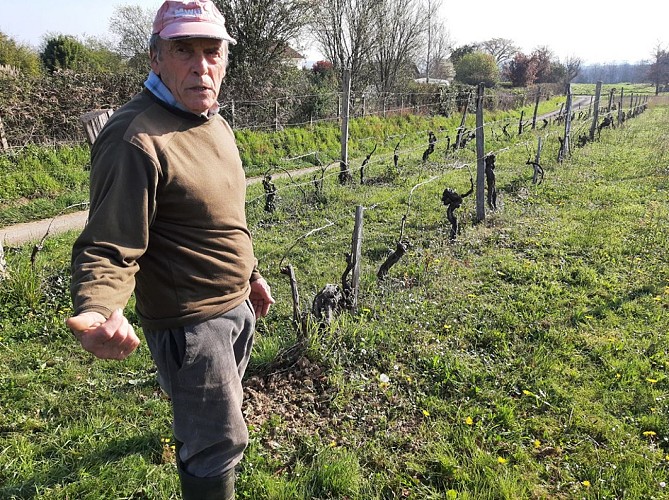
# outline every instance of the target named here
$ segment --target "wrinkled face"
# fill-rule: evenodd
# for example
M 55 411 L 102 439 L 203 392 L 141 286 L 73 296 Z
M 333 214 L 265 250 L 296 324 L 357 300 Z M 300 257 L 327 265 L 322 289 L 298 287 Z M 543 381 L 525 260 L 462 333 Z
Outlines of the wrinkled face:
M 216 102 L 222 81 L 225 75 L 225 69 L 227 61 L 227 42 L 220 40 L 208 38 L 190 38 L 174 40 L 159 40 L 158 50 L 151 52 L 151 67 L 154 73 L 158 75 L 180 104 L 193 113 L 198 114 L 207 112 Z

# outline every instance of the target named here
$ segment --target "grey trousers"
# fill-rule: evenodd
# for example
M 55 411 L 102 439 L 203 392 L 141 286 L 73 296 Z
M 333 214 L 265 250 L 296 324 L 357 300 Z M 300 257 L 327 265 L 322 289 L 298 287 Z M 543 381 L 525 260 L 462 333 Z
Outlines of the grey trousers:
M 241 460 L 248 441 L 248 432 L 242 413 L 242 378 L 251 354 L 255 324 L 255 316 L 250 301 L 246 301 L 227 313 L 199 324 L 171 329 L 144 331 L 146 341 L 158 370 L 158 379 L 161 386 L 171 399 L 173 414 L 173 431 L 176 440 L 182 443 L 179 454 L 183 466 L 188 473 L 197 477 L 211 477 L 220 475 L 231 469 Z

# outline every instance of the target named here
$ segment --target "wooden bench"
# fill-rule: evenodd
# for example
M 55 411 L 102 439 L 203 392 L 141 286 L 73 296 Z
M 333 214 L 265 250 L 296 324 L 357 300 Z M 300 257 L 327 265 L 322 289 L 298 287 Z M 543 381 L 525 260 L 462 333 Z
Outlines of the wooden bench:
M 113 109 L 97 109 L 84 114 L 79 119 L 82 124 L 83 124 L 89 144 L 92 145 L 103 127 L 113 113 Z

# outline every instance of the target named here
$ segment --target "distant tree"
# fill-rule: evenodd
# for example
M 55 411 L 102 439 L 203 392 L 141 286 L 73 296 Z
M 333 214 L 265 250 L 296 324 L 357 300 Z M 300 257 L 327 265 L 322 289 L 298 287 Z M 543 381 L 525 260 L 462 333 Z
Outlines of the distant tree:
M 444 22 L 432 22 L 431 27 L 431 32 L 429 38 L 429 42 L 424 46 L 429 49 L 429 54 L 425 53 L 422 59 L 427 61 L 426 70 L 426 76 L 442 79 L 450 79 L 454 77 L 454 70 L 452 62 L 449 59 L 453 49 L 450 35 Z
M 76 70 L 84 68 L 88 62 L 88 52 L 84 45 L 75 38 L 67 35 L 59 35 L 47 40 L 44 50 L 40 55 L 43 65 L 47 71 L 52 72 L 61 69 L 74 69 Z
M 459 60 L 464 56 L 471 53 L 476 52 L 480 50 L 479 44 L 469 44 L 467 45 L 463 45 L 454 49 L 451 53 L 451 61 L 455 66 Z
M 506 71 L 507 75 L 506 75 L 513 87 L 526 87 L 536 82 L 536 75 L 537 67 L 534 59 L 520 52 L 518 52 L 510 62 Z
M 519 50 L 512 40 L 503 38 L 493 38 L 483 42 L 480 45 L 480 50 L 493 56 L 498 66 L 501 68 L 507 64 Z
M 483 82 L 486 87 L 493 87 L 499 82 L 499 69 L 493 56 L 480 52 L 473 52 L 463 56 L 460 60 L 455 63 L 456 79 L 464 84 L 475 85 Z
M 564 65 L 565 69 L 564 82 L 565 85 L 575 79 L 580 73 L 582 64 L 582 60 L 578 57 L 572 56 L 573 57 L 568 57 Z
M 230 54 L 227 83 L 238 91 L 240 96 L 257 96 L 276 86 L 286 72 L 286 65 L 282 64 L 285 52 L 291 41 L 296 40 L 308 22 L 312 8 L 309 0 L 215 0 L 216 5 L 225 17 L 228 30 L 238 43 L 230 46 Z
M 120 56 L 129 62 L 131 66 L 146 68 L 148 67 L 148 50 L 149 40 L 152 33 L 152 26 L 154 14 L 153 10 L 148 8 L 144 8 L 138 5 L 121 5 L 115 7 L 112 15 L 109 21 L 109 31 L 116 36 L 116 41 L 114 49 Z
M 39 75 L 41 66 L 39 55 L 29 47 L 19 44 L 13 39 L 1 32 L 0 33 L 0 65 L 8 65 L 18 69 L 24 74 L 30 76 Z
M 345 68 L 349 69 L 354 87 L 364 88 L 367 84 L 370 76 L 367 72 L 377 40 L 372 34 L 376 31 L 374 11 L 377 5 L 376 0 L 314 0 L 314 14 L 311 21 L 313 30 L 312 34 L 326 58 L 333 62 L 340 75 Z
M 537 48 L 532 52 L 531 57 L 534 63 L 536 70 L 536 83 L 555 83 L 555 78 L 553 74 L 555 57 L 552 51 L 547 46 L 542 46 Z
M 648 76 L 655 86 L 657 95 L 659 94 L 661 87 L 669 84 L 669 52 L 660 45 L 659 44 L 654 48 L 653 61 L 650 66 L 648 73 Z
M 425 43 L 425 35 L 429 27 L 430 17 L 432 13 L 428 10 L 424 10 L 420 0 L 379 0 L 377 7 L 374 11 L 375 23 L 377 27 L 374 34 L 370 33 L 369 36 L 376 36 L 376 42 L 373 47 L 372 54 L 372 60 L 375 70 L 375 82 L 377 90 L 383 93 L 395 90 L 400 82 L 402 74 L 409 75 L 411 71 L 407 71 L 420 53 L 421 46 Z
M 87 50 L 86 65 L 86 69 L 96 72 L 105 73 L 117 73 L 125 71 L 127 67 L 127 63 L 121 55 L 109 48 L 112 45 L 107 41 L 97 38 L 91 37 L 84 40 L 83 43 Z M 148 57 L 146 63 L 141 69 L 147 72 L 148 64 Z

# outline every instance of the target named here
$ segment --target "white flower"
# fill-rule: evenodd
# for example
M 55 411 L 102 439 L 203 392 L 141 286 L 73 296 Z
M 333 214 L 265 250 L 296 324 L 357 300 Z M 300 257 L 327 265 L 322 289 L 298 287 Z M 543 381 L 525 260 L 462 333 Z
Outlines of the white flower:
M 389 376 L 384 373 L 381 373 L 379 377 L 380 382 L 386 384 L 390 382 L 390 380 Z

